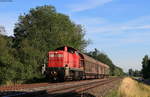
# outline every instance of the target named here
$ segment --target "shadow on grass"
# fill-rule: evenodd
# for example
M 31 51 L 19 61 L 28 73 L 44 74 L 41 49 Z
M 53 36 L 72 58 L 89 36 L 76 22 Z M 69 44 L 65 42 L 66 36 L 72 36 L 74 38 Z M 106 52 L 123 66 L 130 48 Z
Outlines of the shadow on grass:
M 82 93 L 82 94 L 75 92 L 62 93 L 50 94 L 46 92 L 48 91 L 45 90 L 41 90 L 43 91 L 30 92 L 16 91 L 10 91 L 4 92 L 0 92 L 0 97 L 96 97 L 94 95 L 87 93 Z
M 34 78 L 26 81 L 23 83 L 29 84 L 34 83 L 38 83 L 51 82 L 51 81 L 43 77 L 44 78 Z
M 0 92 L 0 97 L 36 97 L 36 95 L 40 95 L 48 93 L 44 90 L 42 91 L 35 92 L 31 92 L 17 91 L 6 91 Z
M 133 79 L 141 83 L 148 85 L 150 85 L 150 79 L 145 79 L 141 78 L 135 79 L 135 78 Z
M 144 79 L 143 82 L 145 84 L 150 85 L 150 79 Z

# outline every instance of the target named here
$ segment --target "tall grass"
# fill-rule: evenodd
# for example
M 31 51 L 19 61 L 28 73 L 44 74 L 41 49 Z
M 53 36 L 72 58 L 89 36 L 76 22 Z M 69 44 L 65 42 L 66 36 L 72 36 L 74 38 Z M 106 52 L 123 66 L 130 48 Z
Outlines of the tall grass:
M 106 97 L 150 97 L 150 86 L 140 83 L 128 77 L 126 78 L 124 78 L 120 86 L 119 86 L 118 90 L 115 90 L 108 94 Z

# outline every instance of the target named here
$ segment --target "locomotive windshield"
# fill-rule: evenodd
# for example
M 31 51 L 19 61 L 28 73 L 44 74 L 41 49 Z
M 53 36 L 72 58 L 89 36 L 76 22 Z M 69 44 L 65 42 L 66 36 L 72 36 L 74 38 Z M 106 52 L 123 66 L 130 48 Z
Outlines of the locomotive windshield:
M 49 57 L 63 57 L 63 54 L 51 54 L 53 53 L 49 54 Z

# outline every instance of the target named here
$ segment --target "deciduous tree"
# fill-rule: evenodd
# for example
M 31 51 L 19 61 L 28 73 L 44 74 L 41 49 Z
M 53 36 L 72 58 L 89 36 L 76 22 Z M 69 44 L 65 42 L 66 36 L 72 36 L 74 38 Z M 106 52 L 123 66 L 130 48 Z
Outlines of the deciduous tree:
M 148 56 L 149 55 L 145 55 L 142 62 L 142 73 L 144 78 L 150 78 L 150 60 Z
M 32 78 L 37 77 L 35 78 L 41 77 L 41 66 L 44 62 L 45 59 L 46 61 L 48 51 L 53 50 L 58 47 L 66 45 L 73 47 L 77 49 L 82 50 L 87 46 L 88 42 L 88 41 L 84 39 L 84 35 L 85 35 L 84 31 L 81 26 L 76 24 L 70 20 L 69 16 L 62 14 L 57 12 L 53 6 L 38 6 L 40 7 L 33 8 L 27 13 L 20 16 L 18 22 L 15 27 L 14 32 L 14 43 L 13 47 L 17 49 L 19 58 L 20 58 L 20 62 L 26 66 L 23 68 L 27 68 L 30 70 L 26 72 L 29 74 L 29 78 Z

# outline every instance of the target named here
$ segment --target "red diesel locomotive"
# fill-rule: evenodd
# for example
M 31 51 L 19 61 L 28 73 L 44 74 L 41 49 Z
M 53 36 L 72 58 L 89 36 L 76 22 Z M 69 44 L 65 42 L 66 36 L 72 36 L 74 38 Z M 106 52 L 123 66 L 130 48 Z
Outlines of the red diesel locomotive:
M 56 50 L 48 52 L 48 65 L 46 67 L 46 77 L 52 80 L 56 80 L 63 81 L 67 79 L 78 80 L 92 78 L 102 78 L 106 76 L 108 76 L 109 72 L 109 66 L 86 55 L 71 47 L 65 46 L 58 48 Z

